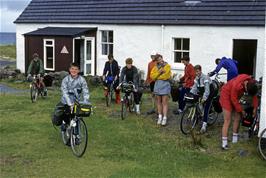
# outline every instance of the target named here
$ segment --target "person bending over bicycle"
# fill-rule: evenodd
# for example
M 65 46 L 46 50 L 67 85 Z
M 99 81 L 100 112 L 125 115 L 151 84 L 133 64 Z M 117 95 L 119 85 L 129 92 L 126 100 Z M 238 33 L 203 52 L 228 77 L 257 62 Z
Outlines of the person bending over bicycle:
M 203 123 L 200 132 L 202 133 L 206 132 L 207 127 L 208 115 L 212 101 L 213 97 L 213 92 L 211 89 L 211 79 L 206 75 L 202 73 L 202 69 L 200 65 L 197 65 L 193 68 L 195 69 L 196 77 L 194 81 L 194 84 L 190 92 L 195 95 L 197 95 L 202 96 L 201 103 L 204 107 L 203 119 Z
M 28 68 L 27 73 L 27 80 L 29 81 L 33 79 L 31 78 L 35 75 L 39 78 L 40 82 L 40 88 L 41 86 L 44 90 L 44 96 L 48 95 L 47 94 L 47 90 L 45 85 L 43 81 L 44 69 L 43 63 L 41 59 L 40 59 L 38 54 L 36 53 L 34 53 L 33 56 L 33 58 Z
M 56 105 L 52 119 L 52 123 L 57 126 L 61 126 L 61 130 L 65 129 L 63 123 L 62 125 L 63 120 L 66 124 L 69 124 L 70 120 L 70 119 L 67 114 L 71 112 L 73 108 L 75 100 L 75 96 L 76 94 L 81 95 L 82 92 L 83 96 L 83 102 L 81 103 L 88 104 L 89 104 L 89 92 L 86 80 L 85 81 L 84 77 L 80 76 L 79 73 L 80 72 L 78 64 L 74 63 L 72 63 L 69 68 L 69 70 L 70 74 L 68 75 L 62 80 L 61 89 L 62 94 L 61 101 Z M 77 98 L 81 98 L 80 96 Z
M 124 67 L 123 68 L 121 72 L 119 83 L 125 82 L 127 83 L 132 81 L 135 86 L 135 91 L 132 93 L 134 94 L 135 110 L 137 114 L 140 114 L 140 103 L 139 105 L 141 98 L 141 94 L 139 90 L 139 82 L 138 69 L 134 66 L 132 65 L 133 61 L 132 58 L 127 58 L 125 62 L 126 62 L 126 66 Z M 117 89 L 120 89 L 120 87 L 117 87 Z
M 112 54 L 109 54 L 108 56 L 108 60 L 105 64 L 105 66 L 103 72 L 103 83 L 105 92 L 105 96 L 107 95 L 108 89 L 113 81 L 113 87 L 115 91 L 116 95 L 116 103 L 119 104 L 120 102 L 120 90 L 116 89 L 119 83 L 119 75 L 120 71 L 119 67 L 118 62 L 114 59 Z
M 220 102 L 223 110 L 224 122 L 222 130 L 222 149 L 227 150 L 228 148 L 228 130 L 229 128 L 232 115 L 234 113 L 233 133 L 232 142 L 233 143 L 237 143 L 238 141 L 238 136 L 239 126 L 241 115 L 244 117 L 247 115 L 241 106 L 239 100 L 244 94 L 244 92 L 253 97 L 252 99 L 253 101 L 253 117 L 255 117 L 258 105 L 258 100 L 257 96 L 258 88 L 255 82 L 252 78 L 251 76 L 245 74 L 241 74 L 236 77 L 225 84 L 221 89 Z

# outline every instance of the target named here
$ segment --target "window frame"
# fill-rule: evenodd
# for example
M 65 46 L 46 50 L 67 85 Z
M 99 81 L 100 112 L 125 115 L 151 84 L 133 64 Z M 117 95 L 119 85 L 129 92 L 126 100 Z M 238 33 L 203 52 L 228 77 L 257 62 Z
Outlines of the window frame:
M 178 64 L 182 62 L 180 61 L 181 62 L 177 61 L 176 63 L 175 58 L 175 54 L 176 52 L 180 52 L 181 54 L 181 58 L 184 57 L 184 53 L 188 53 L 190 54 L 190 38 L 186 37 L 173 37 L 172 40 L 172 46 L 173 46 L 172 50 L 173 48 L 172 52 L 172 56 L 173 62 L 174 64 Z M 188 43 L 189 41 L 188 45 L 189 43 L 189 48 L 188 50 L 184 50 L 183 47 L 183 43 L 184 39 L 185 39 L 189 40 Z M 180 39 L 181 41 L 181 49 L 175 49 L 175 40 L 179 40 Z
M 53 39 L 43 39 L 44 55 L 44 60 L 43 58 L 44 64 L 44 68 L 45 70 L 54 71 L 55 69 L 55 40 Z M 53 49 L 53 68 L 48 68 L 46 67 L 47 63 L 47 56 L 46 51 L 47 53 L 46 47 L 52 47 Z M 46 44 L 47 41 L 51 41 L 53 43 L 51 44 Z
M 114 50 L 114 31 L 112 30 L 102 30 L 100 31 L 101 37 L 101 49 L 100 47 L 101 51 L 101 55 L 104 56 L 108 56 L 109 54 L 113 54 Z M 106 32 L 107 32 L 107 42 L 103 42 L 103 33 Z M 103 45 L 107 45 L 107 54 L 103 54 Z M 109 33 L 110 34 L 111 31 L 112 33 L 112 37 L 113 41 L 111 42 L 109 42 L 110 37 Z M 110 53 L 110 45 L 112 45 L 112 53 Z

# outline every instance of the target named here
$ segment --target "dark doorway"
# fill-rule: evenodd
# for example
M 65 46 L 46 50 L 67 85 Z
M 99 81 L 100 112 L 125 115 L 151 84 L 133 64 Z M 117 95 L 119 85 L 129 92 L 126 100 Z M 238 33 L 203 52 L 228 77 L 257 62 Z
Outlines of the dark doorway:
M 233 59 L 237 60 L 238 62 L 238 66 L 239 74 L 245 73 L 246 74 L 253 75 L 253 76 L 255 75 L 256 65 L 256 60 L 257 44 L 257 40 L 248 40 L 234 39 L 233 42 Z
M 79 67 L 80 67 L 81 72 L 83 72 L 83 68 L 84 52 L 84 39 L 76 39 L 74 40 L 75 44 L 75 49 L 74 58 L 74 62 L 80 65 Z

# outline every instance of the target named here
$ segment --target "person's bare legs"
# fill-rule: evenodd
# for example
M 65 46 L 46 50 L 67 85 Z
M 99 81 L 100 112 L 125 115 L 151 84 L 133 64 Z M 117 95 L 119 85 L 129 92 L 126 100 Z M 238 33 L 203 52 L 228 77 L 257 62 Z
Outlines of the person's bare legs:
M 168 102 L 169 98 L 166 94 L 165 96 L 162 96 L 162 104 L 163 112 L 163 116 L 167 117 L 168 109 Z
M 231 115 L 231 111 L 229 111 L 223 108 L 224 122 L 222 130 L 222 147 L 223 149 L 227 149 L 228 141 L 227 137 L 228 133 L 229 125 L 230 127 Z
M 162 96 L 156 96 L 157 100 L 156 98 L 157 102 L 157 106 L 158 114 L 158 119 L 157 124 L 160 125 L 162 121 L 162 114 L 163 110 L 162 105 Z
M 168 95 L 164 95 L 163 97 L 162 95 L 162 101 L 163 115 L 162 125 L 165 126 L 167 122 L 167 118 L 168 108 Z
M 238 139 L 239 125 L 241 116 L 240 113 L 234 112 L 234 117 L 233 128 L 233 132 L 232 143 L 237 143 Z

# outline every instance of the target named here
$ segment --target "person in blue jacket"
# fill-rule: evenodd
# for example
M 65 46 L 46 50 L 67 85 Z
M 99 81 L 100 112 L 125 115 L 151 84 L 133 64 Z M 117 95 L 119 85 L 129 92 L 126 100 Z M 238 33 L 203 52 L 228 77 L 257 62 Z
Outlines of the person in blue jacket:
M 228 81 L 236 77 L 237 75 L 238 77 L 238 70 L 237 66 L 238 62 L 235 60 L 230 58 L 222 57 L 221 59 L 219 58 L 216 59 L 215 62 L 217 65 L 217 66 L 215 70 L 209 73 L 209 75 L 210 77 L 218 73 L 221 69 L 221 68 L 225 68 L 227 71 L 227 81 Z

